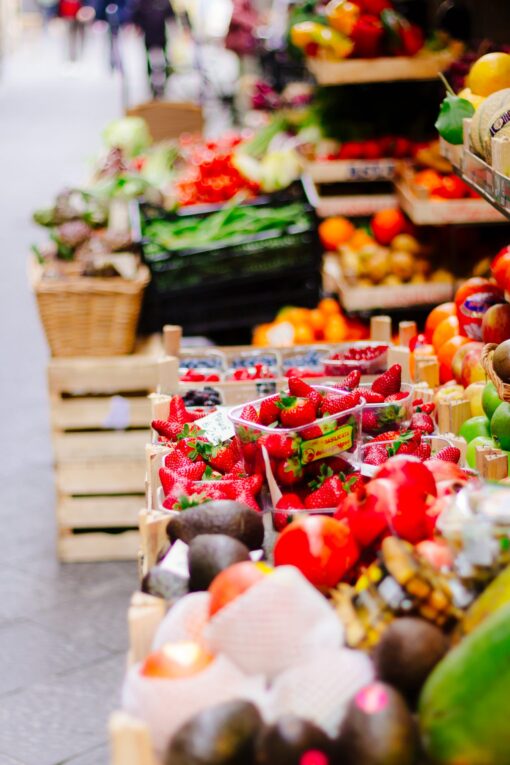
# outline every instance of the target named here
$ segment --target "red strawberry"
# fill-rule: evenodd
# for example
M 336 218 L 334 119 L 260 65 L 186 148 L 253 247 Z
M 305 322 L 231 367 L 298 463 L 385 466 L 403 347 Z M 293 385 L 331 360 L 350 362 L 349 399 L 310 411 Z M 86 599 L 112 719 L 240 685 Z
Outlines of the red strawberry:
M 195 419 L 187 412 L 182 396 L 176 395 L 171 398 L 169 406 L 169 419 L 174 420 L 182 424 L 191 422 Z
M 460 460 L 461 454 L 460 450 L 454 446 L 447 446 L 442 449 L 434 455 L 434 459 L 438 459 L 443 461 L 455 463 L 457 464 Z
M 362 413 L 362 428 L 367 432 L 373 432 L 379 430 L 379 424 L 377 414 L 377 412 L 372 411 L 365 409 Z
M 347 476 L 343 483 L 343 488 L 346 493 L 356 493 L 359 497 L 363 497 L 365 493 L 365 481 L 360 473 L 354 473 L 351 475 Z
M 338 503 L 335 493 L 326 482 L 325 483 L 305 497 L 304 503 L 305 509 L 316 509 L 336 507 Z
M 276 403 L 279 399 L 279 394 L 266 399 L 263 399 L 260 405 L 259 416 L 259 422 L 266 426 L 278 421 L 280 411 Z
M 335 414 L 348 410 L 358 405 L 360 400 L 360 395 L 354 392 L 344 394 L 344 396 L 337 396 L 329 393 L 324 396 L 321 409 L 323 417 L 324 416 Z
M 322 394 L 300 378 L 298 377 L 290 377 L 288 381 L 289 392 L 293 396 L 302 397 L 306 398 L 314 404 L 316 412 L 321 404 L 322 398 Z
M 413 400 L 412 405 L 413 407 L 417 407 L 422 405 L 423 404 L 423 400 L 418 398 L 418 399 Z
M 384 396 L 381 394 L 374 391 L 367 387 L 361 387 L 356 389 L 352 392 L 359 393 L 360 397 L 364 398 L 367 404 L 378 403 L 384 403 Z
M 295 450 L 294 443 L 294 439 L 281 433 L 276 432 L 263 437 L 259 442 L 265 446 L 267 451 L 270 456 L 280 459 L 284 459 L 292 456 Z
M 434 422 L 428 414 L 420 412 L 415 412 L 411 418 L 410 427 L 419 430 L 426 434 L 430 434 L 434 432 L 435 428 Z
M 401 386 L 401 372 L 402 372 L 400 364 L 394 364 L 385 372 L 373 381 L 371 386 L 371 390 L 381 394 L 385 397 L 400 392 Z
M 246 473 L 246 469 L 244 463 L 242 459 L 235 463 L 230 472 L 234 475 L 243 475 Z
M 207 456 L 210 446 L 209 442 L 204 437 L 189 437 L 180 439 L 177 443 L 176 448 L 182 455 L 187 457 L 192 461 L 203 461 L 203 457 Z
M 415 449 L 414 456 L 418 458 L 422 461 L 425 461 L 431 458 L 431 446 L 428 442 L 423 442 Z
M 302 466 L 298 460 L 293 458 L 289 458 L 277 464 L 276 476 L 277 480 L 283 485 L 288 486 L 295 484 L 300 480 L 303 474 Z
M 388 460 L 388 454 L 385 446 L 381 444 L 375 444 L 366 449 L 364 456 L 364 463 L 371 465 L 381 465 Z
M 182 429 L 182 425 L 177 422 L 173 422 L 157 419 L 152 421 L 151 426 L 161 436 L 163 436 L 171 441 L 175 441 Z
M 393 441 L 399 439 L 403 434 L 399 431 L 388 431 L 388 432 L 380 434 L 374 437 L 370 440 L 370 444 L 381 441 Z
M 280 421 L 283 426 L 291 428 L 298 427 L 309 424 L 316 419 L 316 411 L 314 403 L 306 398 L 281 396 L 278 405 L 280 412 Z
M 177 449 L 173 449 L 170 453 L 165 456 L 164 461 L 165 466 L 174 471 L 180 472 L 184 469 L 195 464 L 189 457 L 181 452 Z M 203 465 L 205 471 L 205 464 L 201 459 L 197 465 Z
M 385 402 L 389 403 L 390 402 L 395 402 L 407 398 L 409 394 L 405 391 L 401 391 L 390 395 L 385 398 Z
M 276 509 L 283 509 L 287 510 L 298 509 L 304 509 L 304 506 L 300 498 L 297 494 L 291 493 L 286 493 L 281 496 L 276 505 Z
M 163 503 L 163 507 L 170 510 L 185 510 L 191 507 L 201 504 L 208 500 L 201 494 L 185 494 L 187 493 L 182 491 L 177 495 L 171 495 L 166 498 Z
M 417 407 L 417 411 L 425 413 L 431 416 L 435 409 L 435 405 L 432 401 L 428 403 L 422 403 Z
M 230 472 L 238 460 L 238 454 L 236 442 L 233 441 L 226 445 L 221 444 L 216 446 L 213 446 L 207 458 L 209 465 L 214 469 L 224 474 Z
M 415 454 L 416 448 L 415 444 L 411 442 L 405 442 L 399 444 L 396 450 L 395 454 L 409 454 L 407 455 Z
M 236 497 L 236 501 L 237 501 L 246 505 L 257 512 L 262 511 L 256 500 L 254 496 L 248 491 L 242 492 Z
M 349 390 L 353 391 L 359 386 L 361 378 L 361 374 L 359 370 L 353 370 L 345 377 L 342 384 L 343 388 Z
M 256 410 L 254 406 L 250 404 L 245 406 L 244 406 L 242 410 L 240 415 L 241 419 L 251 422 L 258 422 L 259 418 Z

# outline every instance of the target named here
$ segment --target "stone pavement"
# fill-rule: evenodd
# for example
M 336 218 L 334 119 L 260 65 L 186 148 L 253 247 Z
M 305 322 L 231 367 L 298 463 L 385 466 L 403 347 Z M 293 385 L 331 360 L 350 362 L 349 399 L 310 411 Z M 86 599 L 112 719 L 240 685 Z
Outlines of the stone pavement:
M 5 65 L 0 77 L 0 448 L 0 527 L 2 531 L 2 553 L 0 561 L 0 765 L 108 765 L 107 724 L 109 712 L 117 706 L 125 661 L 127 638 L 125 620 L 129 597 L 136 585 L 135 563 L 59 565 L 55 560 L 54 494 L 45 379 L 46 347 L 26 278 L 27 256 L 31 242 L 43 240 L 44 234 L 29 224 L 32 209 L 49 204 L 56 191 L 87 176 L 87 161 L 98 148 L 102 126 L 120 113 L 120 86 L 108 70 L 106 44 L 101 33 L 91 35 L 84 60 L 72 66 L 65 63 L 64 40 L 55 28 L 44 38 L 28 39 Z M 143 67 L 143 54 L 137 43 L 131 65 Z

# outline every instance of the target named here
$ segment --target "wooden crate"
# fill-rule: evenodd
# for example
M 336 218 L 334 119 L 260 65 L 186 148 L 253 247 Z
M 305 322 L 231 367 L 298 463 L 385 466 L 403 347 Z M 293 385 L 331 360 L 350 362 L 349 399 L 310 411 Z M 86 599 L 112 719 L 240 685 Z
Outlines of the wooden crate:
M 148 395 L 158 389 L 173 392 L 177 387 L 177 360 L 163 356 L 162 342 L 152 340 L 140 347 L 138 353 L 124 357 L 51 359 L 48 370 L 48 379 L 57 494 L 58 556 L 61 561 L 89 561 L 135 559 L 139 548 L 138 515 L 145 502 L 145 446 L 150 439 L 151 406 Z
M 397 198 L 394 192 L 382 193 L 366 193 L 326 195 L 321 195 L 321 190 L 319 186 L 310 176 L 305 174 L 302 179 L 303 185 L 308 201 L 314 208 L 319 217 L 324 218 L 338 215 L 355 217 L 364 216 L 370 216 L 383 209 L 397 206 Z

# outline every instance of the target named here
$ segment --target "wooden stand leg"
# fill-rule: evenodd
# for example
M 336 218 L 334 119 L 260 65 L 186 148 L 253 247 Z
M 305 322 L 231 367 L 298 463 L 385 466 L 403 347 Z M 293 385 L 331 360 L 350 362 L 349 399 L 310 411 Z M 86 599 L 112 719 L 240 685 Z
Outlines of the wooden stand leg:
M 392 330 L 391 317 L 387 316 L 372 316 L 370 323 L 370 340 L 385 343 L 392 343 Z
M 179 356 L 181 351 L 182 327 L 177 325 L 165 325 L 163 328 L 163 343 L 165 354 L 168 356 Z
M 415 360 L 415 380 L 417 383 L 424 382 L 431 388 L 435 388 L 439 386 L 440 379 L 439 376 L 439 364 L 436 357 L 423 357 Z
M 130 642 L 129 660 L 131 664 L 143 661 L 150 652 L 156 631 L 165 615 L 166 611 L 166 604 L 164 599 L 136 591 L 133 596 L 128 611 L 128 623 Z
M 405 348 L 409 348 L 409 343 L 412 338 L 416 336 L 417 332 L 417 327 L 416 322 L 412 321 L 400 321 L 399 324 L 399 344 Z
M 410 353 L 409 348 L 405 347 L 396 346 L 390 348 L 387 355 L 388 363 L 388 367 L 394 364 L 400 364 L 402 371 L 402 381 L 406 383 L 411 383 L 410 364 Z
M 132 717 L 125 712 L 116 712 L 111 716 L 109 726 L 111 749 L 111 765 L 158 765 L 156 760 L 150 739 L 149 731 L 145 723 Z

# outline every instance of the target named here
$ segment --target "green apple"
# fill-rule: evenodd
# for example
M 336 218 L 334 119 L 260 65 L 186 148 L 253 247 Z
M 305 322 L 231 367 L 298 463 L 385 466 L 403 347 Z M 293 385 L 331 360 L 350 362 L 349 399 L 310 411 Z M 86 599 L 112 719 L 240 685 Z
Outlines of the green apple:
M 495 387 L 492 382 L 488 382 L 485 386 L 482 395 L 482 406 L 486 416 L 491 420 L 494 413 L 502 402 L 498 395 Z
M 468 445 L 466 451 L 466 461 L 470 468 L 476 469 L 476 448 L 479 446 L 491 446 L 489 447 L 497 448 L 495 443 L 493 439 L 486 437 L 482 436 L 478 436 L 473 439 Z
M 498 447 L 506 451 L 510 450 L 510 403 L 502 402 L 494 413 L 491 419 L 491 434 Z
M 484 416 L 475 416 L 477 417 L 472 417 L 464 422 L 461 427 L 459 433 L 469 444 L 475 437 L 491 437 L 490 424 L 489 419 Z

